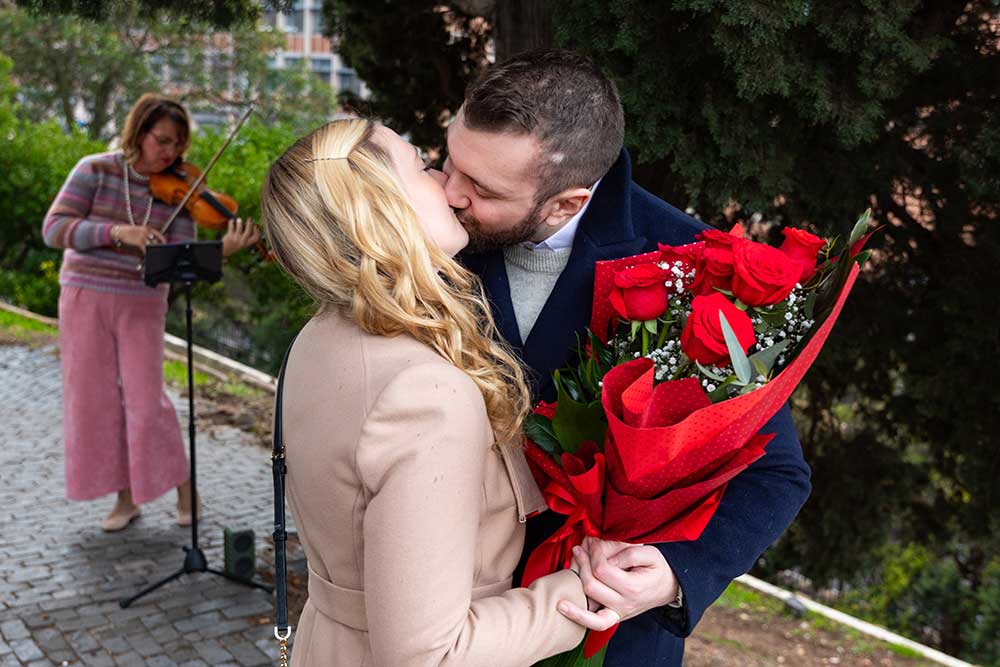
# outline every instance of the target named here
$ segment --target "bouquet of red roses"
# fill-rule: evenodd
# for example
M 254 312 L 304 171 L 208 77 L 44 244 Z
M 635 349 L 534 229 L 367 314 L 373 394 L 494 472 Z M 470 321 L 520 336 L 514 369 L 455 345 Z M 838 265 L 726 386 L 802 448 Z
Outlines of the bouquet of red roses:
M 784 228 L 785 242 L 778 248 L 746 239 L 739 225 L 728 234 L 714 229 L 701 232 L 696 243 L 675 247 L 660 245 L 658 252 L 597 263 L 591 324 L 576 367 L 554 373 L 558 402 L 538 405 L 526 424 L 526 455 L 550 509 L 567 517 L 562 527 L 530 555 L 521 585 L 570 565 L 573 548 L 587 536 L 616 541 L 647 543 L 697 539 L 713 515 L 730 480 L 763 455 L 771 436 L 758 431 L 784 406 L 823 346 L 870 251 L 861 250 L 869 236 L 870 210 L 860 217 L 846 245 L 798 229 Z M 591 632 L 578 650 L 549 659 L 558 665 L 602 664 L 604 649 L 616 627 L 604 632 Z

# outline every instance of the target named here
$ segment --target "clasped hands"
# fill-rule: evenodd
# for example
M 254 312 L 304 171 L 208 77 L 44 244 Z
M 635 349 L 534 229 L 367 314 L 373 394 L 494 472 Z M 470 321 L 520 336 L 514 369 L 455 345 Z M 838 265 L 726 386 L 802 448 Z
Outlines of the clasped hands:
M 588 608 L 584 609 L 567 600 L 559 601 L 558 608 L 563 615 L 588 629 L 600 631 L 608 629 L 620 622 L 637 616 L 648 610 L 665 605 L 677 598 L 678 581 L 659 549 L 648 545 L 636 545 L 587 537 L 581 546 L 573 548 L 573 563 L 580 576 L 588 602 Z

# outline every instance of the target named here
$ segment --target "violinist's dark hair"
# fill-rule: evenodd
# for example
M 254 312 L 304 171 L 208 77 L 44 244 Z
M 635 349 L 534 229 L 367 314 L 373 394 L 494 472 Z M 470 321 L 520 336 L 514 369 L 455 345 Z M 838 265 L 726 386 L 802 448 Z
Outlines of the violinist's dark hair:
M 127 116 L 121 135 L 120 145 L 129 164 L 135 164 L 141 152 L 141 143 L 144 137 L 155 124 L 163 118 L 168 118 L 177 124 L 181 143 L 180 156 L 186 151 L 190 143 L 190 119 L 186 110 L 177 102 L 159 94 L 147 93 L 140 97 Z

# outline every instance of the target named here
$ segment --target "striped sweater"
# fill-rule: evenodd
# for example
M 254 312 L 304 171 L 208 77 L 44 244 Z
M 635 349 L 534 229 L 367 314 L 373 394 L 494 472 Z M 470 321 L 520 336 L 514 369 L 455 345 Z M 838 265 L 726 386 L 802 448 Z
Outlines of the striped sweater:
M 111 227 L 116 224 L 129 224 L 122 178 L 125 161 L 120 151 L 85 156 L 75 166 L 47 212 L 43 225 L 43 237 L 47 246 L 64 249 L 59 284 L 115 293 L 149 295 L 157 291 L 166 292 L 166 286 L 151 288 L 144 284 L 141 272 L 136 268 L 142 260 L 132 248 L 115 248 L 111 239 Z M 136 224 L 142 224 L 150 197 L 149 180 L 130 169 L 129 179 L 131 203 Z M 166 236 L 169 242 L 192 240 L 196 235 L 194 223 L 185 211 L 172 223 Z M 174 208 L 156 200 L 152 205 L 149 226 L 161 230 Z

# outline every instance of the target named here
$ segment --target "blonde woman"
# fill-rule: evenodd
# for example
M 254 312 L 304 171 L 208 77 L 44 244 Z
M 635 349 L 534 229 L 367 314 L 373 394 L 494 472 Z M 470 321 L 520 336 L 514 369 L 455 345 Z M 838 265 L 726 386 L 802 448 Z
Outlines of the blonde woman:
M 585 632 L 556 609 L 562 599 L 587 607 L 578 571 L 563 570 L 536 581 L 531 588 L 512 588 L 511 576 L 522 550 L 525 517 L 545 507 L 518 445 L 520 423 L 529 409 L 522 370 L 498 339 L 477 279 L 451 259 L 469 240 L 444 197 L 442 174 L 425 167 L 417 151 L 389 129 L 362 119 L 331 122 L 298 141 L 272 166 L 264 185 L 261 216 L 279 262 L 321 306 L 293 344 L 286 372 L 283 417 L 288 473 L 288 499 L 309 563 L 309 597 L 298 626 L 292 656 L 293 667 L 456 665 L 461 667 L 525 665 L 576 646 Z

